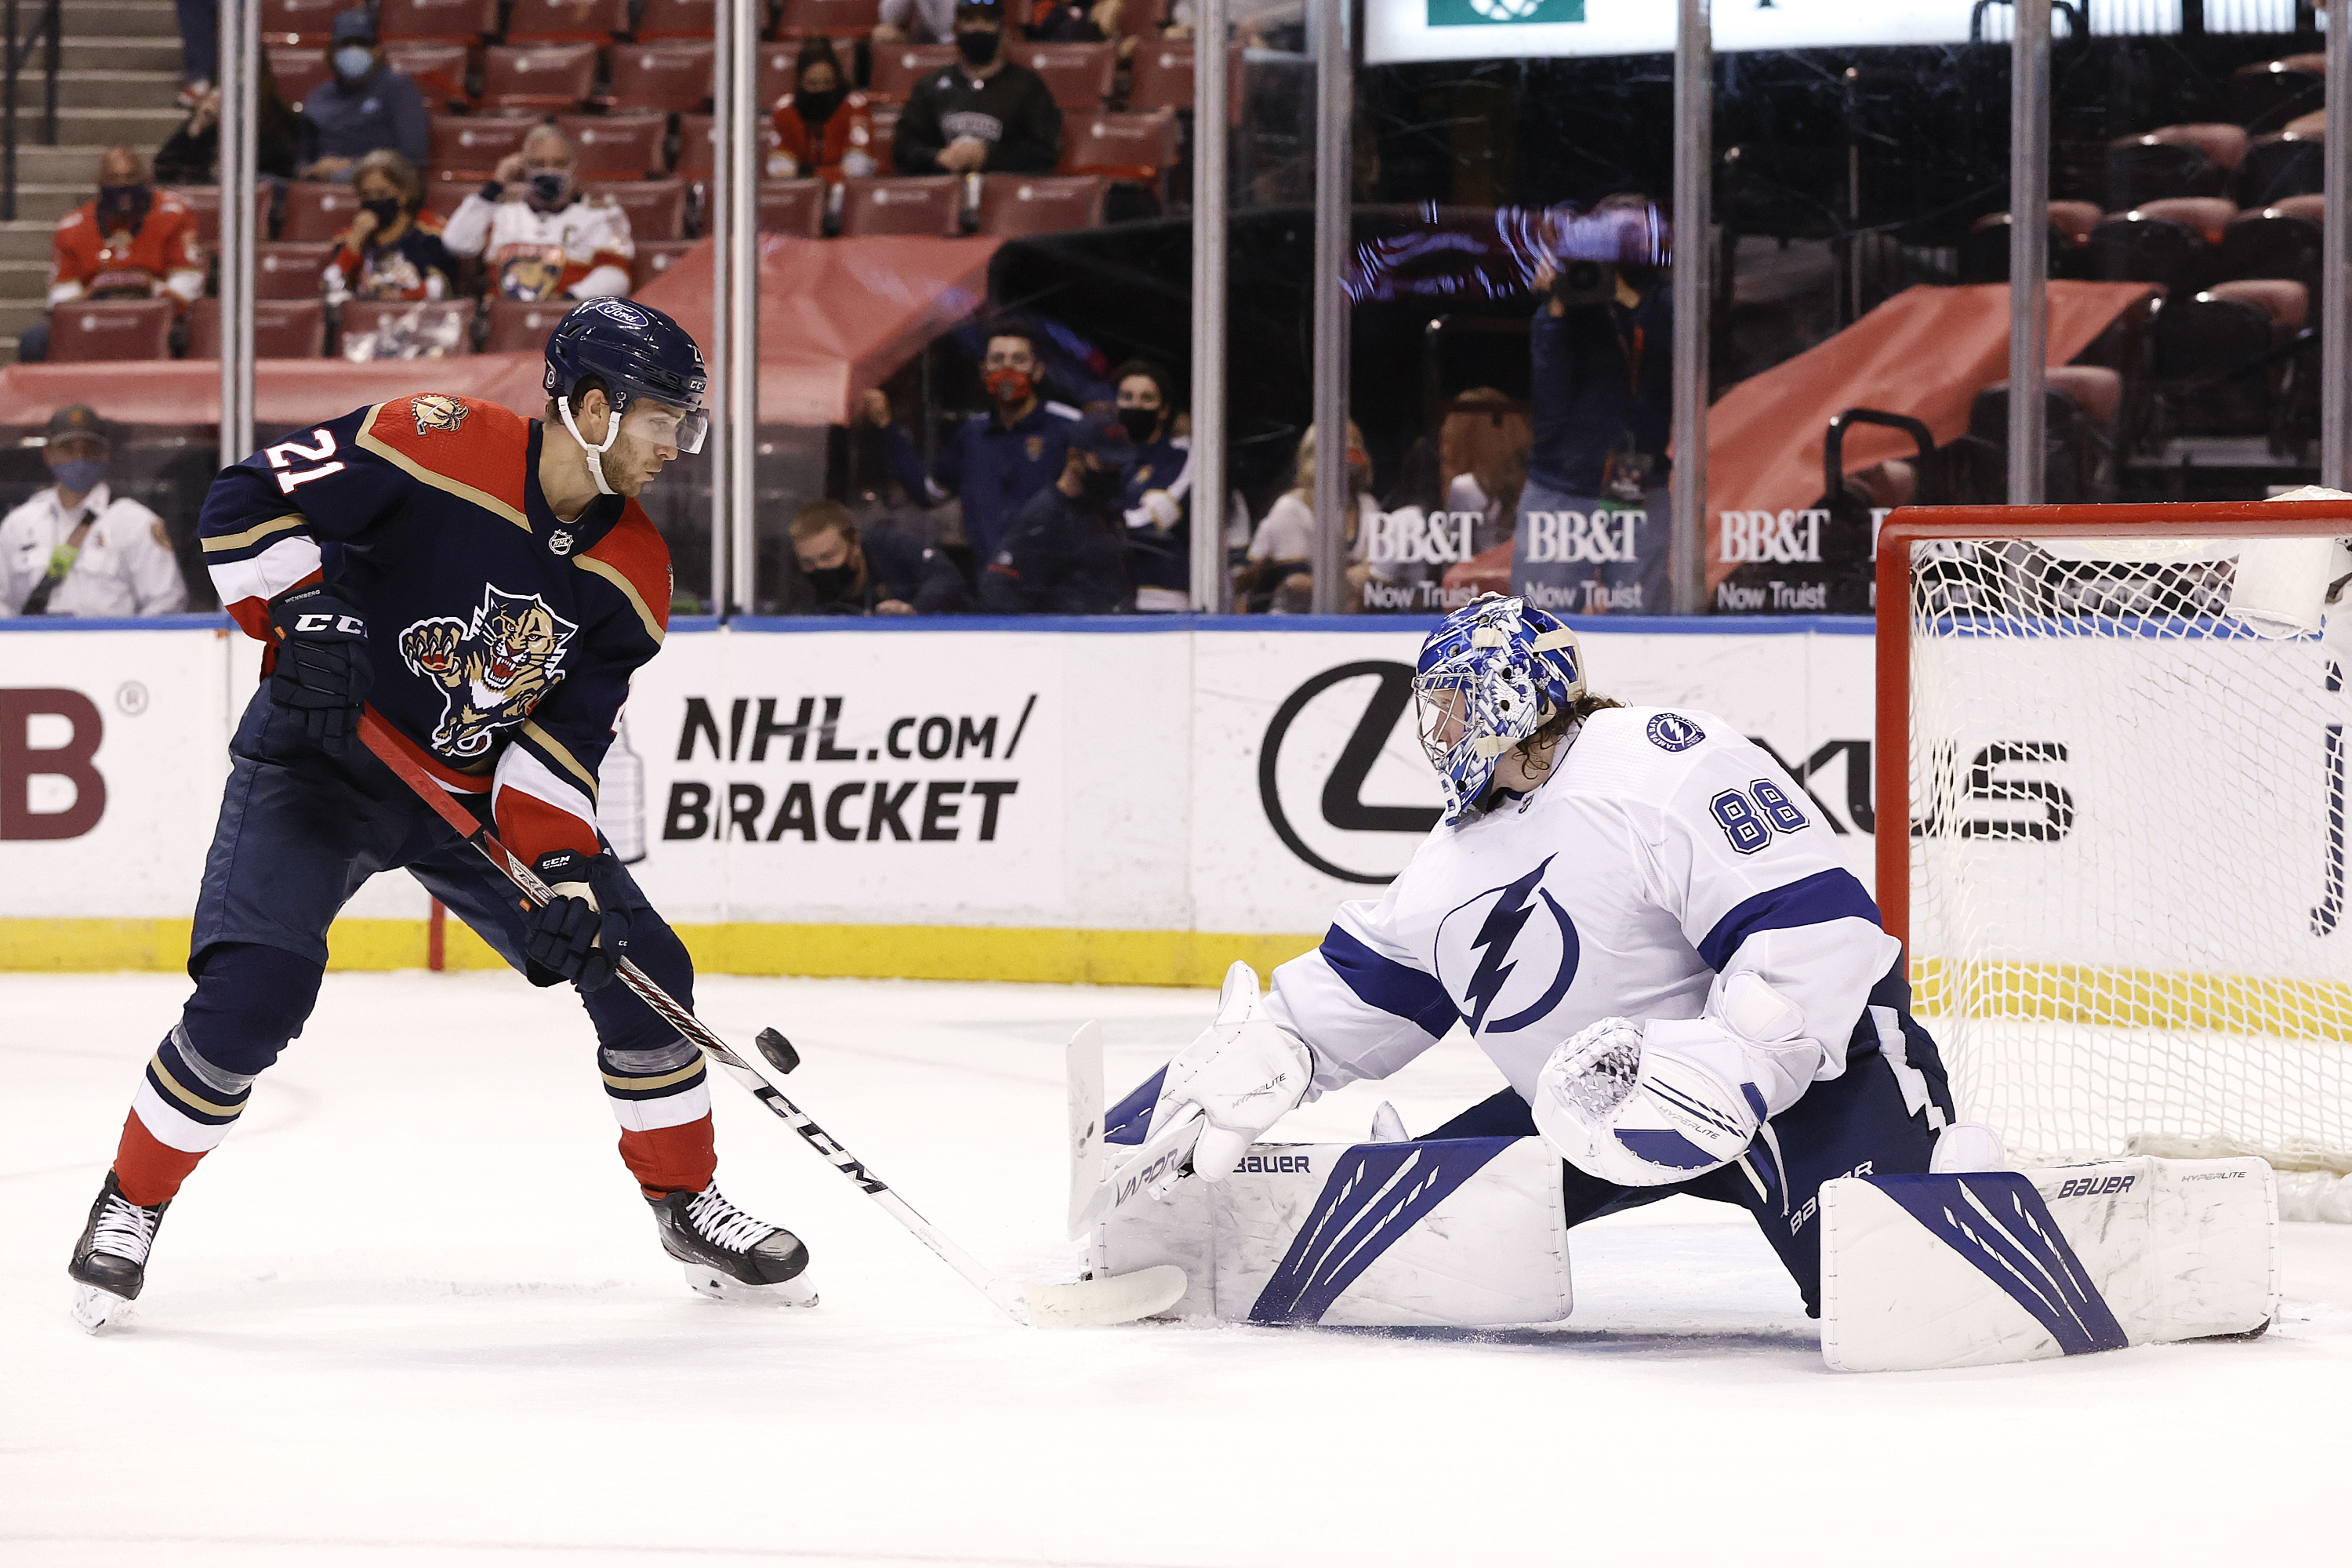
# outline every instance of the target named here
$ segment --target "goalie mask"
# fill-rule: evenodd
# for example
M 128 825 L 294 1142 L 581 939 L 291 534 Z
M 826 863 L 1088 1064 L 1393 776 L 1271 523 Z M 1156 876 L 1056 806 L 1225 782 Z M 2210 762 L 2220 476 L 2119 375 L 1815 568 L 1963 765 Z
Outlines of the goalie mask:
M 1586 693 L 1580 646 L 1573 633 L 1555 617 L 1517 599 L 1489 594 L 1452 613 L 1423 646 L 1413 685 L 1418 731 L 1423 750 L 1441 778 L 1445 797 L 1444 824 L 1455 826 L 1474 816 L 1500 757 Z

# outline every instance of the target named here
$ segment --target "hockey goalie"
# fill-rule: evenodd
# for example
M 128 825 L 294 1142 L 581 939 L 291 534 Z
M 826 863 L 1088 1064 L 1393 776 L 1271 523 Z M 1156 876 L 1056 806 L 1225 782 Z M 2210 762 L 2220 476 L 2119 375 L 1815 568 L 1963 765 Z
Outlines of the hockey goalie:
M 1236 964 L 1213 1026 L 1107 1121 L 1166 1151 L 1189 1142 L 1195 1183 L 1160 1184 L 1161 1205 L 1109 1191 L 1097 1247 L 1125 1252 L 1117 1262 L 1177 1260 L 1214 1286 L 1191 1306 L 1264 1321 L 1478 1321 L 1461 1302 L 1514 1303 L 1520 1318 L 1566 1315 L 1564 1267 L 1557 1310 L 1528 1311 L 1544 1291 L 1512 1269 L 1556 1249 L 1567 1226 L 1682 1193 L 1750 1212 L 1815 1318 L 1829 1298 L 1864 1314 L 1900 1310 L 1900 1275 L 1919 1270 L 1898 1247 L 1857 1251 L 1864 1278 L 1824 1279 L 1823 1206 L 1857 1182 L 1902 1207 L 1961 1210 L 1968 1234 L 1934 1244 L 1989 1257 L 2011 1235 L 2065 1252 L 1977 1267 L 1987 1292 L 2025 1280 L 2074 1318 L 2115 1317 L 2068 1294 L 2097 1264 L 2065 1249 L 2073 1227 L 2056 1219 L 2029 1178 L 2003 1171 L 2001 1142 L 1990 1128 L 1957 1120 L 1937 1045 L 1911 1015 L 1904 954 L 1794 779 L 1716 714 L 1624 705 L 1590 692 L 1575 634 L 1522 600 L 1488 595 L 1452 615 L 1423 646 L 1414 683 L 1420 739 L 1444 788 L 1443 820 L 1381 900 L 1344 905 L 1319 949 L 1276 968 L 1267 994 Z M 1431 1047 L 1459 1021 L 1507 1084 L 1422 1137 L 1418 1174 L 1370 1146 L 1282 1152 L 1258 1142 L 1292 1108 L 1353 1081 L 1386 1078 Z M 2108 1203 L 2166 1189 L 2169 1162 L 2135 1161 L 2052 1178 Z M 1383 1258 L 1413 1253 L 1421 1284 L 1391 1279 L 1386 1300 L 1414 1299 L 1393 1317 L 1327 1315 Z M 1898 1351 L 1892 1364 L 1956 1364 L 1982 1341 L 2017 1360 L 2046 1315 L 2034 1307 L 2022 1337 L 1995 1331 Z M 2254 1205 L 2208 1209 L 2168 1233 L 2259 1229 L 2262 1181 L 2245 1180 Z M 1519 1254 L 1464 1213 L 1441 1225 L 1445 1205 L 1522 1216 Z M 2000 1306 L 1954 1276 L 1948 1299 L 1915 1309 L 1949 1316 L 1959 1296 L 1989 1324 Z M 2259 1327 L 2266 1297 L 2248 1310 L 2190 1324 L 2212 1333 Z M 2096 1325 L 2057 1337 L 2062 1351 L 2127 1342 Z M 2158 1305 L 2144 1337 L 2179 1337 Z M 2139 1268 L 2145 1247 L 2108 1274 Z

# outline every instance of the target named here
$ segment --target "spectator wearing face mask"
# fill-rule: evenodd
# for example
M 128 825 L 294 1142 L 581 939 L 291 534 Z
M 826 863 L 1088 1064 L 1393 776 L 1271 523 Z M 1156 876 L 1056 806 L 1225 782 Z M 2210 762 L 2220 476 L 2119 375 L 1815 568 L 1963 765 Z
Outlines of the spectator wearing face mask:
M 0 616 L 144 616 L 184 610 L 188 592 L 163 523 L 156 514 L 135 500 L 112 495 L 105 479 L 112 441 L 107 426 L 90 408 L 79 405 L 59 408 L 50 418 L 43 456 L 54 482 L 0 519 Z
M 1000 0 L 966 0 L 954 10 L 953 37 L 961 60 L 916 84 L 895 132 L 894 151 L 898 169 L 903 174 L 1048 173 L 1055 167 L 1060 153 L 1061 114 L 1041 76 L 1005 57 L 1003 50 L 1004 11 Z
M 1014 518 L 1003 544 L 980 574 L 980 604 L 984 614 L 1116 614 L 1134 607 L 1135 590 L 1126 570 L 1126 542 L 1118 504 L 1137 452 L 1123 423 L 1112 415 L 1087 416 L 1071 440 L 1063 472 L 1053 485 L 1028 501 Z
M 909 500 L 929 508 L 954 497 L 961 499 L 962 525 L 976 562 L 985 563 L 998 552 L 1015 511 L 1063 475 L 1069 439 L 1083 417 L 1076 408 L 1041 397 L 1042 371 L 1034 329 L 1015 322 L 995 326 L 987 338 L 981 377 L 992 408 L 970 416 L 949 436 L 927 476 L 907 432 L 893 420 L 887 397 L 877 389 L 866 395 L 865 412 L 868 421 L 882 427 L 885 455 Z
M 1119 504 L 1127 542 L 1128 570 L 1136 586 L 1136 609 L 1148 612 L 1174 613 L 1190 609 L 1189 498 L 1192 480 L 1189 438 L 1176 434 L 1174 400 L 1166 372 L 1146 361 L 1132 361 L 1119 366 L 1110 377 L 1116 398 L 1115 414 L 1135 447 L 1135 458 L 1127 470 Z
M 453 256 L 483 258 L 498 297 L 534 301 L 626 295 L 634 245 L 625 214 L 608 200 L 592 200 L 579 193 L 572 176 L 573 153 L 567 136 L 550 123 L 531 131 L 520 151 L 501 160 L 491 180 L 466 198 L 447 221 L 443 238 Z
M 444 243 L 442 219 L 422 207 L 424 187 L 415 169 L 401 154 L 386 150 L 368 154 L 356 167 L 352 183 L 361 205 L 351 226 L 339 236 L 340 246 L 322 277 L 329 300 L 438 300 L 450 295 L 457 265 Z
M 887 524 L 862 530 L 845 505 L 829 500 L 810 503 L 794 515 L 789 526 L 796 563 L 815 595 L 811 613 L 822 615 L 888 616 L 953 613 L 969 609 L 969 594 L 955 564 L 940 551 L 919 544 Z
M 429 158 L 430 121 L 420 94 L 411 82 L 390 68 L 377 38 L 374 20 L 366 9 L 354 9 L 339 14 L 333 25 L 330 61 L 334 72 L 331 80 L 311 91 L 299 108 L 302 126 L 299 163 L 302 179 L 317 181 L 346 181 L 365 154 L 383 148 L 397 151 L 418 167 Z
M 845 89 L 845 79 L 831 39 L 816 36 L 803 42 L 795 57 L 794 90 L 778 99 L 771 116 L 779 144 L 768 156 L 767 175 L 774 180 L 814 176 L 832 184 L 877 174 L 880 168 L 870 152 L 875 133 L 866 95 Z
M 50 310 L 79 300 L 171 298 L 181 312 L 204 292 L 205 263 L 193 212 L 173 193 L 151 185 L 141 156 L 128 147 L 113 147 L 100 155 L 98 195 L 62 217 L 54 228 L 47 303 Z M 21 336 L 18 357 L 22 363 L 45 360 L 51 329 L 47 319 L 28 324 Z

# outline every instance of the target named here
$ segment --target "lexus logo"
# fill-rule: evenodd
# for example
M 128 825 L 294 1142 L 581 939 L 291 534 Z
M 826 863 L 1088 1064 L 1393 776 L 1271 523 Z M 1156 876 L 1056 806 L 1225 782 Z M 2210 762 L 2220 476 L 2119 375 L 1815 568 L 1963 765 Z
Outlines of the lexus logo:
M 1342 881 L 1378 886 L 1392 881 L 1442 815 L 1434 805 L 1368 804 L 1364 798 L 1369 783 L 1379 795 L 1434 798 L 1439 791 L 1406 718 L 1412 700 L 1412 666 L 1390 660 L 1366 660 L 1328 668 L 1303 683 L 1280 705 L 1269 725 L 1259 752 L 1259 789 L 1267 819 L 1283 844 L 1308 866 Z

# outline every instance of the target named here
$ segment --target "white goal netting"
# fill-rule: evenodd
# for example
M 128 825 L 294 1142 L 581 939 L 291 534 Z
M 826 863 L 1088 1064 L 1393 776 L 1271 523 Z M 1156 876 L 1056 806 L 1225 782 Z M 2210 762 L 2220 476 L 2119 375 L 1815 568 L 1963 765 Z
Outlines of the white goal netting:
M 1911 566 L 1910 889 L 1915 1009 L 1943 1046 L 1961 1114 L 1994 1124 L 2025 1161 L 2131 1152 L 2263 1154 L 2283 1169 L 2352 1171 L 2352 910 L 2347 907 L 2346 800 L 2352 626 L 2339 646 L 2313 629 L 2332 563 L 2332 541 L 2235 539 L 2198 541 L 2000 539 L 1917 545 Z M 2271 614 L 2283 572 L 2304 605 Z

